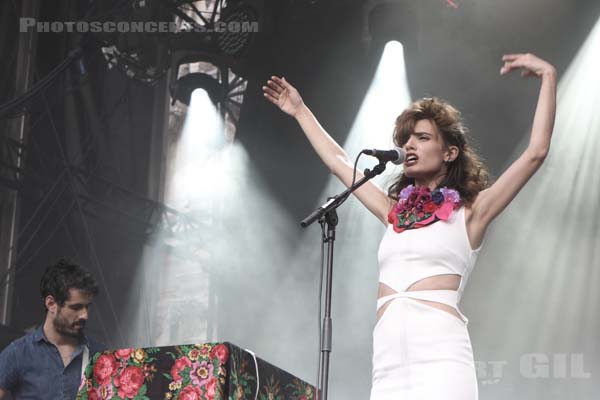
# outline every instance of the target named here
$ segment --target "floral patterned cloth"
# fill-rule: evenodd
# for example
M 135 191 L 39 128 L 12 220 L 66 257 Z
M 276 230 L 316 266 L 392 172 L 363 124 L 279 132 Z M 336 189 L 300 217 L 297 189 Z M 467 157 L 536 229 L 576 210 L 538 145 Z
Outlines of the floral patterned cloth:
M 152 348 L 132 348 L 96 353 L 87 367 L 77 395 L 77 400 L 116 399 L 144 400 L 148 399 L 173 400 L 255 400 L 257 384 L 259 387 L 258 400 L 312 400 L 315 396 L 315 388 L 307 383 L 232 344 L 224 342 L 186 345 Z

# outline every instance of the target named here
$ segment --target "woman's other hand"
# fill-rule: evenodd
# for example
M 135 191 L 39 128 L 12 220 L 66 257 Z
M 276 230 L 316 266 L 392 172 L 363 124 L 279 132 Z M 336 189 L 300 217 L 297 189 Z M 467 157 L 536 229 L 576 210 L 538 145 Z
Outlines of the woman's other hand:
M 262 87 L 265 98 L 274 104 L 284 112 L 294 117 L 304 104 L 299 92 L 290 84 L 284 78 L 280 78 L 276 76 L 272 76 L 270 80 L 267 81 L 267 86 Z
M 521 75 L 523 77 L 536 76 L 540 77 L 546 74 L 556 74 L 555 68 L 551 64 L 536 56 L 530 53 L 524 54 L 508 54 L 503 56 L 502 59 L 504 63 L 499 74 L 504 75 L 515 69 L 522 68 Z

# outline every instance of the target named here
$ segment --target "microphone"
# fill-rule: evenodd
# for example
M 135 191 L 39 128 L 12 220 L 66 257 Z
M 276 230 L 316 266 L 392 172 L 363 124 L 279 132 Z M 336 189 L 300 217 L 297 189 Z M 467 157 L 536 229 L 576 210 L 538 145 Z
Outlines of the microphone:
M 406 154 L 404 150 L 399 147 L 395 147 L 394 149 L 390 150 L 366 149 L 362 151 L 364 154 L 378 158 L 380 162 L 388 162 L 390 161 L 395 164 L 398 165 L 402 164 L 405 158 Z

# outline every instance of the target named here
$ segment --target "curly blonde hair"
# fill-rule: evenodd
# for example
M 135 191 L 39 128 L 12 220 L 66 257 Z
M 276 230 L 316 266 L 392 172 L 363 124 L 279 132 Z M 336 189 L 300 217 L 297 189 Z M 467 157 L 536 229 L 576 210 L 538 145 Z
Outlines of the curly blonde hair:
M 447 187 L 456 189 L 460 194 L 465 205 L 470 206 L 479 192 L 488 187 L 490 183 L 489 173 L 484 163 L 467 140 L 468 131 L 462 119 L 460 111 L 442 99 L 434 97 L 420 99 L 411 104 L 396 120 L 393 138 L 395 145 L 402 147 L 409 139 L 414 130 L 417 121 L 428 120 L 435 124 L 442 137 L 445 150 L 450 146 L 456 146 L 460 150 L 457 158 L 446 164 L 448 172 L 438 187 Z M 410 184 L 414 184 L 414 178 L 406 177 L 403 172 L 388 190 L 388 196 L 397 201 L 401 190 Z

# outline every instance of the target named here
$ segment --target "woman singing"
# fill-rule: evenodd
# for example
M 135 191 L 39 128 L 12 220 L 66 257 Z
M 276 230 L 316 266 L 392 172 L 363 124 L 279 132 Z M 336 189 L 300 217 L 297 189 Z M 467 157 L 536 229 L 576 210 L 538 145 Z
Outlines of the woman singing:
M 354 192 L 363 205 L 387 227 L 379 248 L 379 286 L 377 308 L 377 322 L 373 332 L 373 363 L 371 400 L 421 399 L 426 400 L 473 400 L 478 398 L 477 381 L 471 344 L 467 328 L 468 320 L 459 309 L 459 302 L 482 245 L 487 227 L 507 206 L 541 165 L 549 151 L 556 106 L 556 70 L 549 63 L 531 54 L 504 55 L 500 74 L 506 74 L 515 69 L 521 69 L 523 76 L 538 76 L 542 81 L 528 147 L 494 183 L 489 186 L 487 170 L 467 141 L 460 113 L 451 105 L 437 98 L 425 98 L 416 101 L 397 118 L 393 138 L 395 143 L 406 151 L 403 171 L 386 193 L 371 180 Z M 296 119 L 316 152 L 331 172 L 347 186 L 352 183 L 353 163 L 344 151 L 321 126 L 302 99 L 297 90 L 283 78 L 272 77 L 263 88 L 264 96 L 283 111 Z

